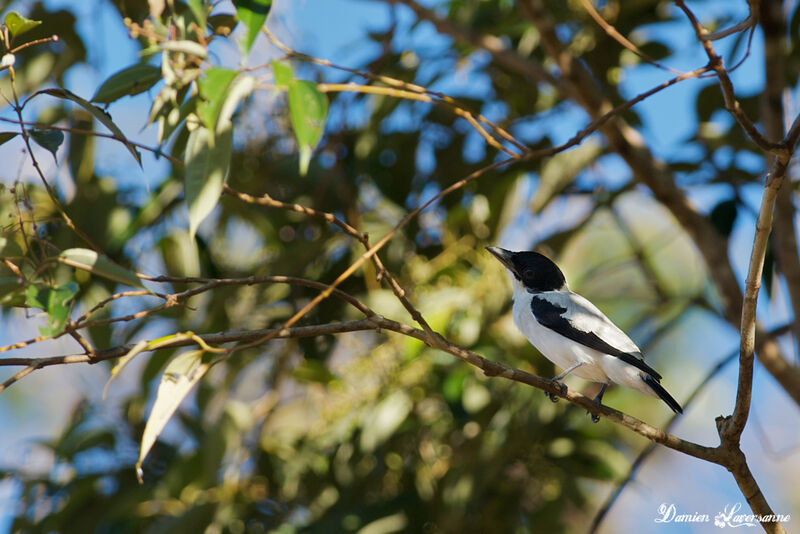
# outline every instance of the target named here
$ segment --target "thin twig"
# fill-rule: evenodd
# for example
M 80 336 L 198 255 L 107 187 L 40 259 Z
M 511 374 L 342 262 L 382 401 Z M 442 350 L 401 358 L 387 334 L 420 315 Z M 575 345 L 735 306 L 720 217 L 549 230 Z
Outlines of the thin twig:
M 605 20 L 598 12 L 590 0 L 581 0 L 581 4 L 587 12 L 598 25 L 612 38 L 618 42 L 624 47 L 632 52 L 647 62 L 661 69 L 669 71 L 677 75 L 681 75 L 685 72 L 664 65 L 647 55 L 638 47 L 624 36 L 612 25 Z
M 483 123 L 490 127 L 495 133 L 513 145 L 523 153 L 528 151 L 528 147 L 518 141 L 507 131 L 494 123 L 481 114 L 474 114 L 465 108 L 453 98 L 443 93 L 432 91 L 426 87 L 389 77 L 342 66 L 329 61 L 295 51 L 282 42 L 265 26 L 263 30 L 272 43 L 286 53 L 289 57 L 339 70 L 373 81 L 383 83 L 391 87 L 401 88 L 413 93 L 429 95 L 450 106 L 462 117 L 471 117 L 470 124 L 474 121 Z
M 722 58 L 716 54 L 712 41 L 705 38 L 710 34 L 687 6 L 683 0 L 674 0 L 676 5 L 685 13 L 695 31 L 697 38 L 702 45 L 709 60 L 709 64 L 714 70 L 717 75 L 726 108 L 737 121 L 756 145 L 763 150 L 779 157 L 786 156 L 786 150 L 783 144 L 770 141 L 764 137 L 744 111 L 736 98 L 735 91 L 727 71 L 724 66 Z
M 720 463 L 719 449 L 701 445 L 676 437 L 633 417 L 603 405 L 599 405 L 589 398 L 569 389 L 566 394 L 553 381 L 487 359 L 477 353 L 454 344 L 440 336 L 432 337 L 423 331 L 376 315 L 362 320 L 322 325 L 240 332 L 197 335 L 206 343 L 215 345 L 245 341 L 258 342 L 267 338 L 298 338 L 377 329 L 391 331 L 418 339 L 431 347 L 447 352 L 480 369 L 489 377 L 499 377 L 526 384 L 560 396 L 571 403 L 628 428 L 652 441 L 703 460 Z M 88 363 L 90 358 L 83 353 L 63 356 L 40 358 L 12 358 L 0 360 L 0 366 L 25 365 L 28 373 L 37 368 L 63 364 Z M 97 352 L 91 361 L 100 361 L 119 358 L 125 355 L 133 346 L 128 345 Z M 180 336 L 162 343 L 159 348 L 174 348 L 194 345 L 197 341 L 188 336 Z
M 643 449 L 632 463 L 626 476 L 598 510 L 593 519 L 587 534 L 594 534 L 628 484 L 632 481 L 638 471 L 644 463 L 656 449 L 656 443 L 652 442 Z M 688 408 L 692 405 L 699 395 L 712 380 L 726 367 L 737 359 L 740 351 L 736 350 L 718 361 L 682 403 L 685 412 L 688 412 Z M 782 335 L 791 330 L 791 324 L 785 324 L 766 333 L 770 338 Z M 674 413 L 670 418 L 665 428 L 665 432 L 670 432 L 679 417 Z
M 18 120 L 0 117 L 0 121 L 21 125 L 33 127 L 42 130 L 53 130 L 66 132 L 81 135 L 86 135 L 110 139 L 134 146 L 153 153 L 157 157 L 163 157 L 175 165 L 183 167 L 184 163 L 183 161 L 164 152 L 159 148 L 153 147 L 129 140 L 121 138 L 113 134 L 69 127 L 65 127 L 34 122 L 22 122 Z

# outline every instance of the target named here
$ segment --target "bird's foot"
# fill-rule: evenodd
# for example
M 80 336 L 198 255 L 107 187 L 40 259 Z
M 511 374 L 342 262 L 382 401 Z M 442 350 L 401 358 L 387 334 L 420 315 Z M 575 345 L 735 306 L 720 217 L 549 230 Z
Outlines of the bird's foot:
M 545 391 L 545 396 L 549 398 L 553 403 L 558 402 L 558 397 L 565 397 L 567 393 L 568 389 L 566 385 L 562 382 L 555 380 L 554 379 L 553 383 L 556 387 L 560 389 L 560 391 L 558 395 L 553 394 L 549 392 Z
M 598 394 L 593 400 L 598 407 L 602 406 L 602 398 L 609 384 L 603 384 Z M 600 419 L 599 415 L 593 414 L 589 411 L 587 411 L 587 415 L 590 415 L 593 423 L 598 423 Z

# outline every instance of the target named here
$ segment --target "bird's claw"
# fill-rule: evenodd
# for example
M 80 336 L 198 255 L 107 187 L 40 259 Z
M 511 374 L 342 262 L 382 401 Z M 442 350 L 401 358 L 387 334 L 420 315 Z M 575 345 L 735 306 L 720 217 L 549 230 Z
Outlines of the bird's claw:
M 553 383 L 556 387 L 560 389 L 560 394 L 556 395 L 546 391 L 545 396 L 549 398 L 553 403 L 558 402 L 558 396 L 565 397 L 568 390 L 567 386 L 563 383 L 558 381 L 554 381 Z
M 598 408 L 602 406 L 601 401 L 603 390 L 598 396 L 593 399 L 593 401 Z M 599 415 L 595 414 L 592 414 L 591 412 L 587 410 L 587 415 L 590 415 L 593 423 L 598 423 L 600 419 Z

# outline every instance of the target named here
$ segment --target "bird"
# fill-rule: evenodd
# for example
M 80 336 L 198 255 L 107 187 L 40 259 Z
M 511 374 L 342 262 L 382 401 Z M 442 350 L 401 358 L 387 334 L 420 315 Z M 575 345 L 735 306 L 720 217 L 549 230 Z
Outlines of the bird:
M 681 406 L 660 383 L 661 375 L 646 363 L 639 347 L 617 326 L 586 298 L 570 290 L 564 274 L 554 262 L 542 254 L 531 251 L 512 251 L 497 247 L 485 247 L 510 272 L 514 288 L 512 313 L 515 324 L 525 337 L 545 357 L 564 371 L 552 378 L 565 396 L 567 389 L 562 379 L 570 374 L 603 384 L 594 401 L 599 407 L 607 387 L 615 383 L 663 400 L 676 413 L 682 413 Z M 547 396 L 554 402 L 558 399 L 546 391 Z M 592 414 L 592 421 L 597 422 L 599 417 Z

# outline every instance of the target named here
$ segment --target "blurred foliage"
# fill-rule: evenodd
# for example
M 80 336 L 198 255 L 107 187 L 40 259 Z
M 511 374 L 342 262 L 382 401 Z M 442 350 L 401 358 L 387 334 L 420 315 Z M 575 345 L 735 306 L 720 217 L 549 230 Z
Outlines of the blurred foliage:
M 464 364 L 413 339 L 389 333 L 363 332 L 330 337 L 277 341 L 240 353 L 211 369 L 179 411 L 144 463 L 144 485 L 135 483 L 137 447 L 161 374 L 176 350 L 136 356 L 141 365 L 122 372 L 140 381 L 109 422 L 108 407 L 83 400 L 74 410 L 58 438 L 38 444 L 51 457 L 51 465 L 5 466 L 1 476 L 15 483 L 14 532 L 107 533 L 205 532 L 209 533 L 576 532 L 591 518 L 597 485 L 621 479 L 641 441 L 609 424 L 592 425 L 576 408 L 548 402 L 540 392 L 513 382 L 487 379 Z M 573 152 L 484 176 L 416 218 L 380 252 L 382 259 L 435 329 L 455 342 L 510 365 L 548 376 L 555 371 L 516 331 L 511 320 L 507 274 L 482 249 L 501 240 L 543 248 L 560 261 L 573 288 L 589 296 L 648 350 L 676 397 L 690 387 L 675 380 L 669 365 L 691 365 L 692 353 L 668 361 L 655 349 L 663 335 L 681 335 L 691 311 L 718 317 L 719 305 L 694 246 L 663 207 L 627 180 L 608 180 L 605 168 L 620 163 L 595 136 Z M 330 93 L 330 118 L 304 178 L 298 177 L 299 156 L 285 97 L 259 98 L 244 102 L 236 117 L 228 182 L 233 189 L 330 211 L 377 240 L 412 207 L 497 157 L 477 133 L 446 107 L 423 105 L 381 95 Z M 247 204 L 225 195 L 191 241 L 183 195 L 183 168 L 174 164 L 161 182 L 149 188 L 98 169 L 96 138 L 72 133 L 58 153 L 71 182 L 69 194 L 59 186 L 59 200 L 86 237 L 119 265 L 176 276 L 236 277 L 287 274 L 329 283 L 362 253 L 360 245 L 318 218 Z M 557 144 L 549 130 L 531 124 L 574 120 L 574 105 L 459 43 L 402 51 L 391 44 L 395 27 L 363 37 L 377 43 L 376 54 L 358 68 L 432 87 L 471 61 L 468 74 L 487 83 L 486 96 L 451 94 L 468 109 L 485 113 L 534 149 Z M 51 286 L 75 285 L 74 316 L 122 289 L 114 280 L 45 261 L 60 251 L 87 245 L 66 226 L 38 181 L 13 182 L 14 165 L 5 165 L 0 204 L 6 258 L 23 257 L 23 279 L 46 275 Z M 105 348 L 164 333 L 257 329 L 279 324 L 315 296 L 313 290 L 281 285 L 221 287 L 147 319 L 94 326 L 87 334 L 96 347 Z M 714 82 L 696 93 L 695 131 L 685 140 L 691 150 L 665 162 L 688 191 L 718 184 L 726 195 L 708 214 L 724 239 L 745 207 L 740 190 L 758 181 L 752 162 L 757 153 L 732 120 L 717 120 L 725 105 Z M 60 41 L 23 49 L 16 57 L 16 91 L 22 96 L 63 83 L 65 72 L 86 62 L 89 43 L 76 32 L 74 15 L 35 3 L 24 14 L 43 23 L 20 37 L 24 42 L 57 33 Z M 639 62 L 594 24 L 576 2 L 551 2 L 551 13 L 570 49 L 591 67 L 608 98 L 621 103 L 619 78 Z M 164 152 L 182 159 L 188 136 L 185 119 L 192 109 L 219 109 L 218 98 L 194 91 L 203 63 L 186 53 L 182 64 L 149 91 Z M 450 0 L 442 13 L 473 30 L 501 36 L 511 49 L 545 62 L 538 36 L 511 1 Z M 667 35 L 675 14 L 657 0 L 605 1 L 603 12 L 623 35 L 638 35 L 642 50 L 659 59 L 671 56 L 675 43 L 642 38 Z M 386 317 L 413 322 L 369 265 L 340 285 Z M 30 119 L 82 130 L 99 127 L 86 110 L 65 100 L 47 99 Z M 153 52 L 151 5 L 144 1 L 111 1 L 143 50 Z M 607 403 L 642 417 L 663 418 L 663 406 L 634 392 L 611 390 Z M 153 67 L 131 67 L 100 95 L 103 103 L 145 90 L 131 71 L 152 86 Z M 0 290 L 5 318 L 16 316 L 26 297 L 18 275 L 1 266 Z M 345 303 L 330 297 L 305 316 L 300 324 L 322 324 L 358 317 Z M 184 39 L 195 39 L 199 1 L 173 2 Z M 219 40 L 236 25 L 230 13 L 213 11 L 206 22 Z M 154 304 L 147 296 L 125 300 L 99 317 L 114 317 Z M 339 71 L 303 67 L 311 79 L 343 81 Z M 739 101 L 755 117 L 757 94 Z M 9 72 L 1 73 L 0 92 L 11 95 Z M 794 48 L 787 69 L 794 85 L 797 60 Z M 298 133 L 299 144 L 313 147 L 318 139 Z M 634 124 L 642 124 L 634 108 L 625 115 Z

